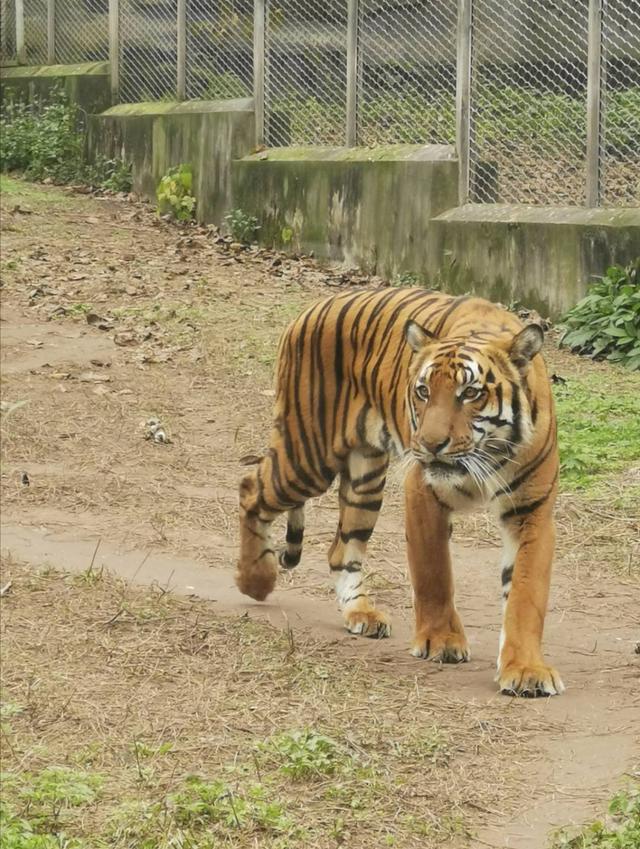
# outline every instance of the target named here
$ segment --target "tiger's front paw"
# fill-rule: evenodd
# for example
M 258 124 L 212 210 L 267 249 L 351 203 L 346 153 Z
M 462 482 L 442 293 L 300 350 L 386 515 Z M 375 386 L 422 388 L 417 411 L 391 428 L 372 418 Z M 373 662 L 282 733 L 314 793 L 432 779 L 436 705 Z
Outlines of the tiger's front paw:
M 382 638 L 389 637 L 391 633 L 391 623 L 388 616 L 372 607 L 346 609 L 344 612 L 345 626 L 350 633 L 373 638 Z
M 561 679 L 556 669 L 545 664 L 527 665 L 512 662 L 499 671 L 497 679 L 501 693 L 509 695 L 534 698 L 542 696 L 546 697 L 561 694 L 565 688 Z
M 464 632 L 436 632 L 425 630 L 417 633 L 412 644 L 411 654 L 416 657 L 444 663 L 455 663 L 468 662 L 470 658 L 470 650 Z

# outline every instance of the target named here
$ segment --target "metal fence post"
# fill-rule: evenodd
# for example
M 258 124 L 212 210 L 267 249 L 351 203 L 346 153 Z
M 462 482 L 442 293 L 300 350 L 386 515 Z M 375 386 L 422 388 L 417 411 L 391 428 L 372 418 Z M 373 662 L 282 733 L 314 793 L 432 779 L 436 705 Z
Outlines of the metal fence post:
M 254 0 L 253 54 L 253 89 L 256 143 L 257 148 L 265 143 L 265 0 Z
M 109 54 L 110 72 L 111 94 L 113 103 L 119 102 L 120 76 L 120 0 L 109 0 Z
M 47 0 L 47 60 L 48 64 L 54 64 L 56 60 L 56 49 L 55 45 L 56 25 L 56 17 L 55 0 Z
M 23 0 L 15 0 L 15 7 L 16 53 L 18 64 L 26 64 L 27 62 L 26 49 L 24 37 L 24 4 Z
M 588 41 L 587 76 L 587 129 L 586 152 L 586 203 L 590 208 L 601 204 L 601 181 L 602 113 L 602 20 L 604 0 L 589 0 Z
M 458 194 L 460 205 L 469 202 L 470 194 L 470 157 L 471 135 L 471 119 L 470 106 L 472 43 L 472 0 L 458 0 L 457 56 L 456 101 L 456 142 L 459 170 Z
M 177 0 L 177 99 L 181 101 L 186 99 L 186 10 L 187 0 Z
M 358 91 L 358 34 L 359 12 L 359 0 L 348 0 L 347 38 L 346 53 L 346 145 L 352 147 L 357 145 L 358 129 L 357 125 Z

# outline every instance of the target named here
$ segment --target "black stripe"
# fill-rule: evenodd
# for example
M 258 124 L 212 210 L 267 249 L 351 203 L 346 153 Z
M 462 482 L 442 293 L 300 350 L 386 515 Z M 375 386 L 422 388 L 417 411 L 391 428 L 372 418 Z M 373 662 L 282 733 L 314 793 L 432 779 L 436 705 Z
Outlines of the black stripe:
M 338 565 L 330 565 L 330 571 L 345 571 L 349 573 L 353 573 L 360 572 L 362 567 L 360 563 L 356 561 L 351 561 L 346 564 Z
M 504 586 L 512 581 L 514 566 L 512 563 L 511 565 L 504 567 L 502 571 L 501 578 L 502 585 Z
M 302 544 L 304 535 L 304 528 L 292 528 L 288 524 L 286 534 L 286 543 L 294 545 L 298 545 Z
M 368 542 L 373 532 L 373 528 L 359 528 L 347 532 L 341 531 L 340 536 L 342 542 L 347 543 L 354 539 L 364 543 Z
M 359 503 L 352 501 L 341 495 L 340 500 L 342 505 L 357 509 L 374 512 L 378 512 L 382 505 L 382 499 Z
M 550 487 L 544 496 L 534 501 L 527 504 L 517 506 L 507 511 L 500 516 L 501 520 L 504 521 L 514 518 L 529 515 L 546 502 L 554 488 L 557 478 L 557 472 Z
M 468 294 L 454 299 L 450 306 L 444 313 L 440 319 L 433 332 L 435 336 L 439 336 L 447 320 L 460 306 L 471 298 Z

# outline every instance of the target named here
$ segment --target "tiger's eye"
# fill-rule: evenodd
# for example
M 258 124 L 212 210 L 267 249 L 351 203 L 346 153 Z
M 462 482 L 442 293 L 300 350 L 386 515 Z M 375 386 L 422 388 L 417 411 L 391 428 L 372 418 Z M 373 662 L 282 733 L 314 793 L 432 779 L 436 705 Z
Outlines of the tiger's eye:
M 418 398 L 423 401 L 427 401 L 429 397 L 429 388 L 425 385 L 421 384 L 416 386 L 415 391 Z
M 474 400 L 478 398 L 482 394 L 482 390 L 475 387 L 469 386 L 461 393 L 461 397 L 466 400 Z

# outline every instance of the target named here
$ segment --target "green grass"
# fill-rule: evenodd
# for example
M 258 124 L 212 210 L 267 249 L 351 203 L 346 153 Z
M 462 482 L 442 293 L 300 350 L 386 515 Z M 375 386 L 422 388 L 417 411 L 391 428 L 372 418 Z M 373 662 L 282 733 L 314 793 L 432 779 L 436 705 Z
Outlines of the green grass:
M 608 816 L 602 820 L 598 820 L 586 826 L 577 833 L 564 830 L 554 836 L 552 849 L 638 849 L 640 845 L 640 782 L 613 797 L 609 805 Z
M 4 201 L 13 202 L 17 204 L 23 203 L 28 206 L 42 206 L 49 205 L 72 204 L 75 200 L 72 195 L 51 187 L 47 187 L 25 180 L 0 174 L 0 194 Z
M 567 383 L 554 386 L 557 406 L 558 434 L 561 462 L 561 486 L 566 492 L 579 490 L 596 495 L 608 479 L 640 461 L 640 376 L 612 368 L 568 379 Z

